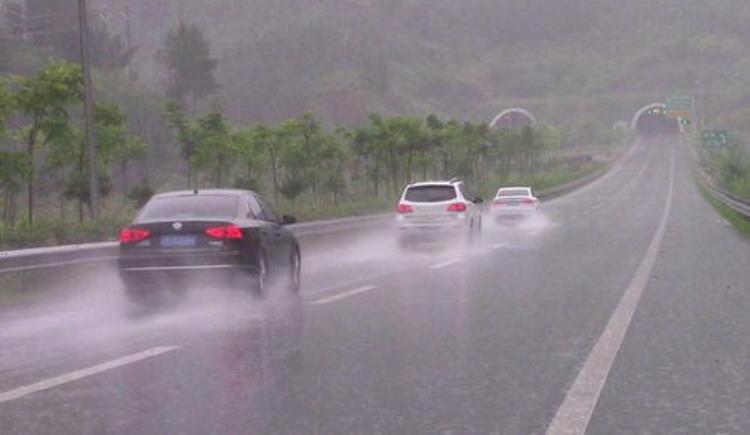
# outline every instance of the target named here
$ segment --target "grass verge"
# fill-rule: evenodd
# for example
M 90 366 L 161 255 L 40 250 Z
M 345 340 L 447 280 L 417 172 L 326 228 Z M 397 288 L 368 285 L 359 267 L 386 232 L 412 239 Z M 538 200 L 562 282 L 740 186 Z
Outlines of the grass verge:
M 704 187 L 699 184 L 699 188 L 705 200 L 713 206 L 719 213 L 723 217 L 728 221 L 741 233 L 750 238 L 750 221 L 746 217 L 727 206 L 708 192 Z

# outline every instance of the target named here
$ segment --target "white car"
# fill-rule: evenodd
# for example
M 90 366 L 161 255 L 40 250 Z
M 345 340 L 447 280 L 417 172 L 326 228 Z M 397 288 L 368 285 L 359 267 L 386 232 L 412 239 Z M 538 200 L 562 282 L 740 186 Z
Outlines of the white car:
M 406 186 L 396 207 L 398 237 L 402 246 L 407 246 L 411 243 L 427 239 L 433 241 L 437 238 L 450 243 L 458 238 L 470 243 L 481 231 L 481 211 L 478 206 L 484 200 L 471 194 L 462 181 L 451 180 L 449 181 L 433 181 L 410 184 Z
M 496 219 L 511 218 L 524 218 L 532 216 L 537 213 L 539 206 L 539 200 L 534 196 L 530 187 L 504 187 L 499 189 L 494 199 L 490 209 L 492 214 Z

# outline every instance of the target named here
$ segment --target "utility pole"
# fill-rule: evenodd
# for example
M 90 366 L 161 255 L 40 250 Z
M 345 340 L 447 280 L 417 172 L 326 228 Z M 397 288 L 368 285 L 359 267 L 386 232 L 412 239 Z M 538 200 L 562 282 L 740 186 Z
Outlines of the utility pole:
M 125 11 L 125 17 L 126 21 L 125 25 L 126 37 L 126 44 L 128 52 L 131 52 L 132 48 L 132 43 L 131 16 L 132 12 L 131 7 L 131 0 L 126 0 Z M 131 59 L 128 63 L 128 76 L 131 81 L 135 81 L 135 76 Z
M 27 40 L 28 38 L 28 19 L 27 2 L 23 1 L 21 4 L 22 21 L 21 28 L 21 33 L 22 39 Z
M 86 0 L 78 0 L 79 18 L 80 51 L 82 68 L 84 79 L 84 124 L 86 136 L 86 141 L 88 153 L 89 177 L 89 188 L 91 215 L 92 219 L 96 219 L 98 215 L 99 198 L 97 169 L 96 142 L 94 127 L 94 93 L 91 76 L 91 67 L 88 41 L 89 37 L 88 28 L 88 20 Z

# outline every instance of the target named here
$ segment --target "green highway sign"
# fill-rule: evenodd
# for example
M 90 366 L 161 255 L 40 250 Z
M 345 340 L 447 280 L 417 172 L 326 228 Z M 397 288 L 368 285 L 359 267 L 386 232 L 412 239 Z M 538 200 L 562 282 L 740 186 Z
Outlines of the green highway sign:
M 703 146 L 708 147 L 718 147 L 727 146 L 729 138 L 728 134 L 726 130 L 703 130 L 701 134 L 701 139 Z
M 689 96 L 679 95 L 681 96 L 671 96 L 667 98 L 665 111 L 667 116 L 674 119 L 687 118 L 689 117 L 693 107 L 693 99 Z

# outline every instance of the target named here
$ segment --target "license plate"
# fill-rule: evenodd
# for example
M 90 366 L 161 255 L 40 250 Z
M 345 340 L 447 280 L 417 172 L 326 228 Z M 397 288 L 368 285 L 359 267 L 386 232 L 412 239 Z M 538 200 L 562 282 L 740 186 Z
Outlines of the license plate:
M 169 236 L 162 236 L 160 240 L 162 247 L 175 248 L 188 247 L 192 247 L 196 245 L 196 237 L 187 235 L 173 235 Z
M 507 204 L 510 206 L 517 206 L 521 204 L 521 202 L 519 201 L 511 201 Z

